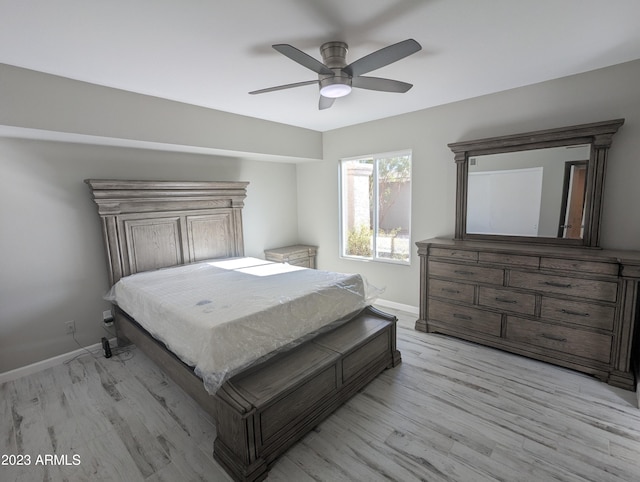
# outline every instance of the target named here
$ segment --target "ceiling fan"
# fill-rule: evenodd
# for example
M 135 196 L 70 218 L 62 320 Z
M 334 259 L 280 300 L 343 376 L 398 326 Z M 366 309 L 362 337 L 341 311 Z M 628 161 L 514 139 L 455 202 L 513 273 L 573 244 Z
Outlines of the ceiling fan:
M 289 44 L 275 44 L 273 48 L 294 61 L 318 74 L 318 80 L 312 80 L 277 86 L 249 92 L 249 94 L 258 94 L 314 84 L 318 84 L 320 91 L 319 109 L 323 110 L 332 106 L 336 98 L 348 95 L 354 87 L 378 91 L 402 93 L 407 92 L 413 85 L 408 83 L 384 78 L 362 76 L 367 73 L 393 63 L 421 50 L 421 45 L 413 39 L 408 39 L 376 51 L 349 64 L 345 63 L 348 46 L 345 42 L 335 41 L 325 43 L 320 47 L 323 63 Z

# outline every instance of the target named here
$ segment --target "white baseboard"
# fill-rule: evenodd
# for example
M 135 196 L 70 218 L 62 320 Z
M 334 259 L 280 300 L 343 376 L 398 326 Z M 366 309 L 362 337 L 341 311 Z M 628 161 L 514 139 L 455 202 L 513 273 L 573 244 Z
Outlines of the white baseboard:
M 11 381 L 19 378 L 39 372 L 52 367 L 60 365 L 80 355 L 85 354 L 89 351 L 98 353 L 102 351 L 102 343 L 96 343 L 96 344 L 82 348 L 60 355 L 9 371 L 0 373 L 0 383 Z M 117 339 L 113 338 L 109 340 L 112 348 Z
M 377 299 L 373 304 L 394 309 L 401 311 L 418 316 L 419 314 L 419 310 L 417 306 L 408 305 L 386 300 L 381 299 Z

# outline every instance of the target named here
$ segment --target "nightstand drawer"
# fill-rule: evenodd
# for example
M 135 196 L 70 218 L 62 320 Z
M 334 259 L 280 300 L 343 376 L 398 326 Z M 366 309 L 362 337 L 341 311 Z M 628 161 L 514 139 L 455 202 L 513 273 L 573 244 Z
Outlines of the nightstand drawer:
M 309 251 L 308 250 L 305 250 L 301 251 L 297 251 L 291 252 L 282 256 L 283 260 L 285 261 L 292 262 L 304 259 L 308 259 L 310 255 Z
M 307 257 L 296 259 L 290 259 L 286 262 L 289 264 L 294 266 L 298 266 L 308 268 L 313 268 L 315 267 L 311 265 L 311 260 L 309 257 Z

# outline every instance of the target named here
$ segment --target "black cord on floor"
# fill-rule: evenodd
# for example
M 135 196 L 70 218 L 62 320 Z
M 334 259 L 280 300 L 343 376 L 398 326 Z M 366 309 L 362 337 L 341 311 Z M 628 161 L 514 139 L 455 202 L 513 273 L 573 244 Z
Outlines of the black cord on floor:
M 116 347 L 111 347 L 112 357 L 117 357 L 119 361 L 125 361 L 129 360 L 133 358 L 134 354 L 129 347 Z M 95 352 L 93 352 L 83 345 L 76 339 L 75 332 L 73 332 L 72 335 L 74 342 L 82 349 L 96 360 L 99 360 L 99 358 L 105 358 L 96 356 L 97 354 L 102 352 L 101 348 L 96 349 Z M 82 356 L 87 356 L 83 353 L 80 353 L 72 358 L 65 361 L 63 365 L 67 365 L 78 358 Z M 110 335 L 112 339 L 115 335 L 108 330 L 106 326 L 103 325 L 104 330 Z

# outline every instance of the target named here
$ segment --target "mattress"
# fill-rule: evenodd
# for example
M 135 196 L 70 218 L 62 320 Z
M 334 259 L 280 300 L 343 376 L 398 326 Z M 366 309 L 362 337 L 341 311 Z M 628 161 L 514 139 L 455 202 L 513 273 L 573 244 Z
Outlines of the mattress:
M 207 391 L 212 394 L 231 376 L 252 364 L 284 349 L 288 349 L 350 318 L 368 304 L 363 278 L 359 275 L 345 274 L 309 269 L 252 258 L 231 258 L 197 263 L 136 274 L 123 278 L 116 283 L 107 297 L 132 317 L 154 337 L 162 342 L 186 364 L 193 367 L 197 375 L 202 378 Z

